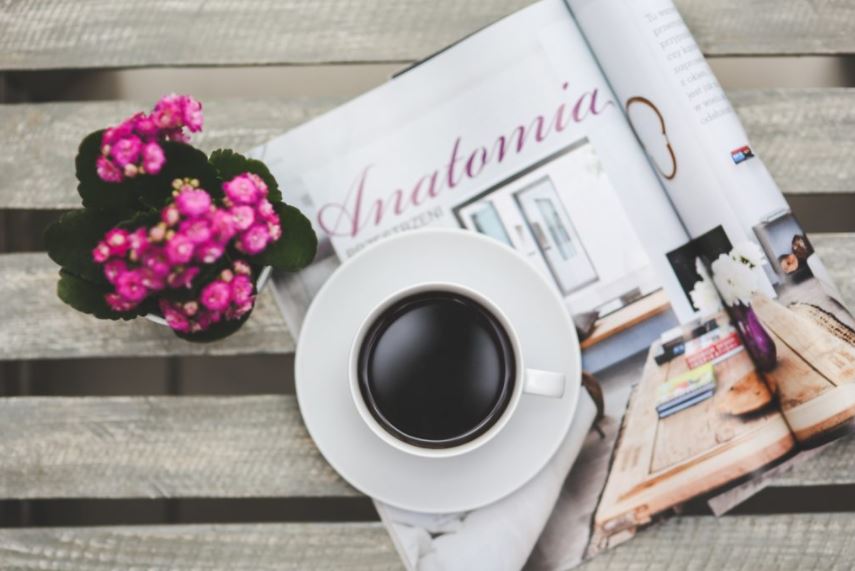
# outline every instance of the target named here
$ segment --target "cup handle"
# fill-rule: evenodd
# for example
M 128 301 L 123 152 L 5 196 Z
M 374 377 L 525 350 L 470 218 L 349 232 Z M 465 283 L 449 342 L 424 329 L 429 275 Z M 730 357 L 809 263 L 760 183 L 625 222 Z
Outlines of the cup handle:
M 556 398 L 560 398 L 564 395 L 565 387 L 565 375 L 561 373 L 532 369 L 526 369 L 523 392 L 536 395 Z

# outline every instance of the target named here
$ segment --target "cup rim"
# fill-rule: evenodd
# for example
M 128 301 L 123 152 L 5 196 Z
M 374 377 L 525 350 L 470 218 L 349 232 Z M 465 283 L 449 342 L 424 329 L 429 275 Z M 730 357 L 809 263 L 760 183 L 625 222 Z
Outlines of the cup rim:
M 473 451 L 490 441 L 501 431 L 511 418 L 523 394 L 525 371 L 519 340 L 516 330 L 504 312 L 486 295 L 464 285 L 449 281 L 429 281 L 403 287 L 386 297 L 367 313 L 353 339 L 348 357 L 348 381 L 354 404 L 361 418 L 380 439 L 395 448 L 417 456 L 435 458 L 444 458 L 456 456 Z M 471 440 L 445 448 L 435 448 L 421 447 L 401 440 L 391 433 L 376 420 L 364 401 L 359 385 L 358 359 L 360 347 L 368 331 L 380 314 L 396 302 L 406 297 L 429 291 L 445 291 L 470 297 L 491 312 L 505 330 L 511 346 L 515 363 L 514 385 L 507 403 L 502 412 L 489 428 Z

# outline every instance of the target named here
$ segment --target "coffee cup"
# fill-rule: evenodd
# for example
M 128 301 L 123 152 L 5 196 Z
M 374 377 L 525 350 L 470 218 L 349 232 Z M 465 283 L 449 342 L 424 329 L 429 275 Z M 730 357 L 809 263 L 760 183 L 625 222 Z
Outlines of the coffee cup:
M 559 398 L 565 393 L 565 373 L 526 368 L 517 331 L 502 310 L 484 294 L 454 283 L 430 282 L 405 288 L 387 297 L 366 315 L 352 343 L 349 358 L 349 382 L 356 409 L 366 424 L 381 440 L 402 451 L 422 457 L 448 457 L 470 452 L 487 443 L 507 425 L 524 395 Z

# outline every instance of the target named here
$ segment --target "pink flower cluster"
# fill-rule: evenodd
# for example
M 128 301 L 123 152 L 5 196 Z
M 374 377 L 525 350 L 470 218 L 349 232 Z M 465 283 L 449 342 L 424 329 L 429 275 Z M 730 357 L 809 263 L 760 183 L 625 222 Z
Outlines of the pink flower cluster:
M 224 269 L 217 278 L 203 288 L 198 299 L 184 302 L 171 301 L 163 298 L 159 299 L 159 307 L 168 324 L 173 330 L 184 333 L 193 333 L 203 331 L 222 320 L 237 320 L 253 308 L 255 298 L 249 265 L 241 260 L 236 260 L 231 269 Z
M 192 288 L 202 266 L 216 263 L 224 256 L 229 245 L 249 256 L 259 254 L 282 235 L 281 221 L 267 197 L 268 189 L 262 178 L 250 173 L 244 173 L 223 184 L 225 195 L 222 207 L 216 206 L 207 191 L 199 187 L 197 179 L 176 179 L 173 183 L 173 200 L 160 212 L 160 222 L 150 228 L 141 227 L 131 232 L 117 227 L 108 231 L 92 252 L 94 262 L 103 265 L 104 276 L 116 289 L 104 297 L 113 310 L 123 312 L 132 310 L 149 296 L 167 289 Z M 238 319 L 251 309 L 254 301 L 250 267 L 246 261 L 236 259 L 229 269 L 223 270 L 217 278 L 202 289 L 198 300 L 179 303 L 160 298 L 160 308 L 169 325 L 178 332 L 199 332 L 222 319 Z
M 184 130 L 185 126 L 190 132 L 197 132 L 202 129 L 203 119 L 201 103 L 192 97 L 183 95 L 171 94 L 159 100 L 150 114 L 138 113 L 128 118 L 118 125 L 107 129 L 102 136 L 101 153 L 96 162 L 96 170 L 99 177 L 106 182 L 117 182 L 143 174 L 158 174 L 165 162 L 164 150 L 158 142 L 166 140 L 187 142 L 189 137 Z

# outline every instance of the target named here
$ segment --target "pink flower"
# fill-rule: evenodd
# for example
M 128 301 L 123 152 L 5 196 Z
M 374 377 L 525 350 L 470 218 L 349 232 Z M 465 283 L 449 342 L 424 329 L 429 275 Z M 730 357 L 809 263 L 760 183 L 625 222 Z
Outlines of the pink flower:
M 167 227 L 165 223 L 161 222 L 150 229 L 148 235 L 150 242 L 158 243 L 164 241 L 167 231 Z
M 169 227 L 173 226 L 179 222 L 181 215 L 176 205 L 174 204 L 170 204 L 161 211 L 161 220 Z
M 185 124 L 191 132 L 197 132 L 201 130 L 203 125 L 203 121 L 202 104 L 197 100 L 190 96 L 185 96 L 184 100 L 183 119 Z
M 131 135 L 121 139 L 112 144 L 110 151 L 111 155 L 119 167 L 123 168 L 127 165 L 137 163 L 142 145 L 141 140 L 136 135 Z
M 132 119 L 127 119 L 121 123 L 113 127 L 107 128 L 102 136 L 102 145 L 107 145 L 111 146 L 120 140 L 128 137 L 133 134 L 134 127 Z
M 212 325 L 220 321 L 222 314 L 216 311 L 202 310 L 196 318 L 195 329 L 197 331 L 202 331 L 207 329 Z
M 240 235 L 236 247 L 240 250 L 250 255 L 254 255 L 263 251 L 267 245 L 270 239 L 270 235 L 266 226 L 257 223 Z
M 159 305 L 161 312 L 169 327 L 176 331 L 185 333 L 190 331 L 190 322 L 185 315 L 167 300 L 161 298 Z
M 149 290 L 154 291 L 159 291 L 165 288 L 165 281 L 163 276 L 147 268 L 140 270 L 142 284 Z
M 231 289 L 232 299 L 235 304 L 240 305 L 252 300 L 253 294 L 253 286 L 251 280 L 245 275 L 236 275 L 230 283 Z
M 237 176 L 223 184 L 223 189 L 226 195 L 231 202 L 237 205 L 245 204 L 250 205 L 255 204 L 261 196 L 261 191 L 255 184 L 252 178 L 247 174 Z
M 113 292 L 105 295 L 105 300 L 108 305 L 113 311 L 122 312 L 126 312 L 132 310 L 137 304 L 121 297 L 118 293 Z
M 246 261 L 238 259 L 234 261 L 233 265 L 233 269 L 236 274 L 243 275 L 251 275 L 251 267 Z
M 180 96 L 174 93 L 163 97 L 156 103 L 152 116 L 154 122 L 160 130 L 172 130 L 179 128 L 183 125 L 183 109 L 180 100 Z
M 118 277 L 120 275 L 127 271 L 127 263 L 121 259 L 114 259 L 106 262 L 103 267 L 104 274 L 106 278 L 111 284 L 115 284 Z
M 115 228 L 108 231 L 105 235 L 104 241 L 107 245 L 109 247 L 111 256 L 120 257 L 124 256 L 130 247 L 130 243 L 128 239 L 129 233 L 125 230 L 119 228 Z
M 201 271 L 199 267 L 195 266 L 190 266 L 171 273 L 167 279 L 168 286 L 174 289 L 183 288 L 191 288 L 193 280 Z
M 149 247 L 149 241 L 147 229 L 145 227 L 141 227 L 128 235 L 129 251 L 137 258 L 141 256 Z
M 269 201 L 263 198 L 256 206 L 256 212 L 261 219 L 267 222 L 279 222 L 279 218 L 275 211 L 273 204 Z
M 129 270 L 117 275 L 116 282 L 117 293 L 126 300 L 136 303 L 140 302 L 146 297 L 148 293 L 147 289 L 143 283 L 141 272 L 137 270 Z
M 221 311 L 227 308 L 231 300 L 231 290 L 228 284 L 220 280 L 215 280 L 203 288 L 201 293 L 200 300 L 201 304 L 212 311 Z
M 122 179 L 122 173 L 117 166 L 106 157 L 102 156 L 99 156 L 96 162 L 96 172 L 101 179 L 107 182 L 120 182 Z
M 111 249 L 104 241 L 100 241 L 93 250 L 92 253 L 93 260 L 97 263 L 103 263 L 109 259 L 111 254 Z
M 276 223 L 268 223 L 268 231 L 270 235 L 270 241 L 273 242 L 277 241 L 282 235 L 282 229 L 280 224 Z
M 177 234 L 167 241 L 165 249 L 167 257 L 170 263 L 174 265 L 185 264 L 191 260 L 194 252 L 194 244 L 188 238 L 181 234 Z
M 177 195 L 175 202 L 180 213 L 188 217 L 197 217 L 209 211 L 211 206 L 211 197 L 206 191 L 200 189 L 196 190 L 184 190 Z
M 158 133 L 158 129 L 157 126 L 152 118 L 144 113 L 138 112 L 128 120 L 133 124 L 133 131 L 137 133 L 142 138 L 147 141 L 156 137 Z
M 158 247 L 150 250 L 143 255 L 142 262 L 144 267 L 150 270 L 156 275 L 163 277 L 169 274 L 171 270 L 171 266 L 167 257 L 162 248 Z
M 142 150 L 142 165 L 145 172 L 149 174 L 156 174 L 160 172 L 165 161 L 165 156 L 163 150 L 160 145 L 154 142 L 150 142 L 145 145 Z
M 253 183 L 258 191 L 261 198 L 265 198 L 268 194 L 268 186 L 260 176 L 254 173 L 247 173 L 247 175 Z
M 228 311 L 227 316 L 228 319 L 235 320 L 239 319 L 242 317 L 252 309 L 255 301 L 251 299 L 245 303 L 236 305 L 231 307 Z
M 196 219 L 186 220 L 179 225 L 179 231 L 191 241 L 195 244 L 204 243 L 210 239 L 212 234 L 208 220 L 201 218 Z
M 206 264 L 211 264 L 218 260 L 224 254 L 224 247 L 214 242 L 207 242 L 198 246 L 195 251 L 195 258 L 200 262 Z
M 228 242 L 234 236 L 237 231 L 232 214 L 221 209 L 216 209 L 208 215 L 209 224 L 213 234 L 213 238 L 222 244 Z
M 248 229 L 255 222 L 255 214 L 253 210 L 250 206 L 243 205 L 241 206 L 233 206 L 230 211 L 231 212 L 235 227 L 239 231 L 243 231 Z
M 192 132 L 201 131 L 203 122 L 202 107 L 200 102 L 189 96 L 172 94 L 159 99 L 150 115 L 139 112 L 113 127 L 106 129 L 102 135 L 101 146 L 102 156 L 97 158 L 96 169 L 99 177 L 108 182 L 119 182 L 125 178 L 131 178 L 141 174 L 156 174 L 160 172 L 166 159 L 164 151 L 159 142 L 169 140 L 186 142 L 190 139 L 184 131 L 185 127 Z

